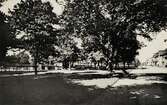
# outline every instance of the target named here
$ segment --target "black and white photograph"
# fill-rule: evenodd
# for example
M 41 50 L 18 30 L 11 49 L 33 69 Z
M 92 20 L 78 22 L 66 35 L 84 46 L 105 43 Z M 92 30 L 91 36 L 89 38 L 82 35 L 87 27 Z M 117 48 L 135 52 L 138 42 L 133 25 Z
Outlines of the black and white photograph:
M 167 0 L 0 0 L 0 105 L 167 105 Z

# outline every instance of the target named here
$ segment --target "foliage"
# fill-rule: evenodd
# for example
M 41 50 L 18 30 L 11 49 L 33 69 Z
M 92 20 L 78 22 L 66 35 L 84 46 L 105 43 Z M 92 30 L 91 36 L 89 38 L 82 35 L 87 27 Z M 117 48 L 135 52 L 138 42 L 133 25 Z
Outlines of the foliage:
M 57 43 L 58 37 L 57 31 L 58 33 L 58 31 L 56 27 L 54 26 L 58 24 L 58 19 L 55 13 L 53 13 L 53 8 L 48 1 L 43 3 L 41 0 L 21 0 L 21 2 L 16 5 L 15 5 L 13 10 L 9 12 L 11 16 L 9 19 L 9 22 L 14 31 L 15 35 L 18 35 L 23 34 L 21 38 L 19 39 L 21 43 L 22 46 L 19 47 L 23 47 L 22 48 L 29 51 L 34 59 L 34 64 L 35 74 L 37 74 L 37 64 L 41 63 L 48 62 L 48 57 L 51 56 L 57 56 L 58 52 L 56 51 L 55 46 L 59 44 Z
M 5 60 L 6 54 L 8 49 L 12 46 L 14 46 L 14 37 L 11 33 L 11 30 L 9 24 L 7 22 L 7 17 L 4 13 L 0 11 L 0 65 L 2 65 Z M 1 0 L 0 3 L 3 3 L 5 0 Z M 1 4 L 0 5 L 1 8 Z
M 34 63 L 39 63 L 46 62 L 48 58 L 50 55 L 55 56 L 56 56 L 57 52 L 54 50 L 56 50 L 54 46 L 57 45 L 57 37 L 58 37 L 56 28 L 54 28 L 54 25 L 58 23 L 58 19 L 55 13 L 52 12 L 53 8 L 51 6 L 49 2 L 44 3 L 43 4 L 41 0 L 26 0 L 24 1 L 22 0 L 19 4 L 15 5 L 13 10 L 9 12 L 11 16 L 9 21 L 11 25 L 15 32 L 15 35 L 17 35 L 21 33 L 23 34 L 21 38 L 20 39 L 22 43 L 22 45 L 21 47 L 29 51 L 31 51 L 30 52 L 34 58 Z
M 30 64 L 29 60 L 30 62 L 30 56 L 24 52 L 20 52 L 20 53 L 16 55 L 16 56 L 18 60 L 18 62 L 16 63 L 21 64 Z
M 65 39 L 64 44 L 62 41 L 61 44 L 62 42 L 61 49 L 62 49 L 61 56 L 63 56 L 63 62 L 65 66 L 63 67 L 68 68 L 69 65 L 73 66 L 74 62 L 78 61 L 81 56 L 81 52 L 79 48 L 77 47 L 77 43 L 75 42 L 73 38 L 65 38 L 64 41 Z M 66 66 L 68 67 L 65 67 Z
M 7 25 L 5 22 L 5 16 L 1 11 L 0 13 L 0 34 L 1 32 L 0 37 L 0 61 L 2 61 L 3 60 L 5 56 L 7 51 L 8 41 Z
M 83 39 L 83 46 L 86 51 L 90 53 L 92 51 L 101 51 L 106 58 L 109 65 L 109 69 L 112 69 L 112 64 L 119 62 L 132 62 L 137 54 L 137 51 L 140 47 L 140 45 L 136 38 L 138 34 L 139 35 L 149 39 L 152 39 L 149 35 L 150 32 L 158 32 L 166 28 L 166 12 L 163 11 L 167 9 L 165 5 L 167 3 L 163 0 L 142 0 L 138 1 L 134 0 L 75 0 L 71 1 L 68 1 L 66 8 L 63 15 L 64 22 L 66 25 L 66 30 L 69 32 L 74 33 Z

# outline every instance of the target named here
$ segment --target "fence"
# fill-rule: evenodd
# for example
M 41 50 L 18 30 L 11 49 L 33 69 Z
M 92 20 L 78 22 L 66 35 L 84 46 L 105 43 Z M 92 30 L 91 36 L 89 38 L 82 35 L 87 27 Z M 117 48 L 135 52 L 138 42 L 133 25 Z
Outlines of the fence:
M 30 72 L 34 71 L 34 67 L 36 66 L 33 65 L 4 65 L 6 66 L 0 67 L 0 71 L 2 72 L 11 71 L 13 72 L 22 71 Z M 38 71 L 42 71 L 53 70 L 59 70 L 62 68 L 60 66 L 50 65 L 39 65 L 38 67 Z

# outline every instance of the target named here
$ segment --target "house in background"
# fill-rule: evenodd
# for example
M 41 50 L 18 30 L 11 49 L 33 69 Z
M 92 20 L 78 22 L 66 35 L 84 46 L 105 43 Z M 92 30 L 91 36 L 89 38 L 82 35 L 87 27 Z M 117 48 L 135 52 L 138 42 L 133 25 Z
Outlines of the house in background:
M 166 67 L 167 67 L 167 49 L 163 50 L 161 50 L 154 54 L 152 58 L 148 59 L 145 63 L 146 65 L 153 66 Z

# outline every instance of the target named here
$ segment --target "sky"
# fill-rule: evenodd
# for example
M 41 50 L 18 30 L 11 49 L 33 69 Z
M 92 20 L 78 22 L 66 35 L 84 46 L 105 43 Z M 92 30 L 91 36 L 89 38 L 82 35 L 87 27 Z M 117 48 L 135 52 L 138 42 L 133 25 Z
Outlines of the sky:
M 162 50 L 166 48 L 167 48 L 167 41 L 165 44 L 164 39 L 167 39 L 167 32 L 162 31 L 162 32 L 156 34 L 154 39 L 152 41 L 148 41 L 144 39 L 139 37 L 138 39 L 143 42 L 144 42 L 147 47 L 144 47 L 139 50 L 139 55 L 136 57 L 142 62 L 143 62 L 152 57 L 154 53 L 159 52 L 157 51 Z M 4 6 L 0 7 L 0 10 L 7 14 L 8 14 L 8 10 L 10 9 L 12 10 L 14 5 L 20 2 L 20 0 L 9 0 L 7 1 L 2 4 Z M 44 2 L 49 1 L 53 7 L 53 13 L 54 11 L 57 15 L 61 15 L 63 11 L 64 8 L 63 5 L 59 5 L 56 1 L 57 0 L 41 0 Z M 63 4 L 64 3 L 63 0 L 58 0 L 59 2 L 59 3 Z
M 158 52 L 159 50 L 163 50 L 167 48 L 167 42 L 164 42 L 165 39 L 167 39 L 167 32 L 163 31 L 162 32 L 155 34 L 154 38 L 155 37 L 152 41 L 145 40 L 147 39 L 138 38 L 139 40 L 144 42 L 146 46 L 146 47 L 141 48 L 139 51 L 139 56 L 137 56 L 138 59 L 142 62 L 143 62 L 152 57 L 154 53 Z
M 12 10 L 15 4 L 19 3 L 21 0 L 8 0 L 5 2 L 1 4 L 3 5 L 0 9 L 0 10 L 7 14 L 8 14 L 8 9 L 11 9 Z M 57 0 L 42 0 L 42 2 L 46 2 L 49 1 L 53 7 L 53 12 L 54 12 L 58 15 L 62 14 L 63 6 L 64 5 L 60 5 L 55 1 Z M 63 0 L 58 0 L 59 2 L 59 3 L 63 4 Z

